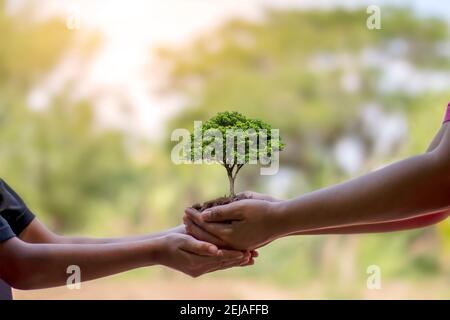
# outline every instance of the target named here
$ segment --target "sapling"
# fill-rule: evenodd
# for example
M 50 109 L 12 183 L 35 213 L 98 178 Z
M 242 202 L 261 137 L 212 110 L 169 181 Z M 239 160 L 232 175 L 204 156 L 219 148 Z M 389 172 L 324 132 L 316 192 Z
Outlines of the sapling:
M 213 205 L 221 204 L 237 200 L 235 192 L 235 182 L 238 174 L 245 164 L 261 164 L 266 165 L 270 164 L 276 152 L 283 150 L 284 146 L 278 134 L 278 130 L 273 130 L 269 124 L 257 119 L 250 119 L 238 112 L 221 112 L 216 115 L 201 125 L 191 136 L 190 149 L 188 154 L 191 161 L 205 161 L 209 163 L 217 163 L 221 165 L 225 168 L 228 177 L 229 185 L 229 197 L 212 201 Z

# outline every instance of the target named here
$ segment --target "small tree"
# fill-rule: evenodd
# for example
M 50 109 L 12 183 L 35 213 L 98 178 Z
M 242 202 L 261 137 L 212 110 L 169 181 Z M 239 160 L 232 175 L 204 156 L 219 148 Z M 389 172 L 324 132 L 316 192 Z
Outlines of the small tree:
M 244 165 L 248 163 L 259 163 L 269 164 L 275 152 L 281 151 L 284 147 L 284 145 L 279 137 L 273 135 L 272 127 L 260 120 L 254 119 L 249 119 L 237 112 L 221 112 L 203 124 L 199 129 L 200 132 L 194 132 L 191 136 L 190 160 L 194 161 L 201 158 L 205 161 L 221 164 L 226 170 L 229 181 L 229 190 L 231 199 L 235 196 L 235 190 L 234 188 L 236 176 Z M 198 136 L 203 138 L 199 141 Z

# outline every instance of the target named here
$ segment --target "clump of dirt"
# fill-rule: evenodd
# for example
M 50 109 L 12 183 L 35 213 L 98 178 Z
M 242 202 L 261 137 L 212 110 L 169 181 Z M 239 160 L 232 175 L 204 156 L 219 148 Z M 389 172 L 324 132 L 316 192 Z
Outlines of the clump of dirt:
M 229 204 L 233 202 L 246 199 L 243 195 L 237 195 L 232 197 L 226 196 L 220 197 L 216 199 L 205 202 L 203 204 L 197 203 L 192 206 L 195 209 L 201 212 L 205 210 L 213 207 L 218 206 Z

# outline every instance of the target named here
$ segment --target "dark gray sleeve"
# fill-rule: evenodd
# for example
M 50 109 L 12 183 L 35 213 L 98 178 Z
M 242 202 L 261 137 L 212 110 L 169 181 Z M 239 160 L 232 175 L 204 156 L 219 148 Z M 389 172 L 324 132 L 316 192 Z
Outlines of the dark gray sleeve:
M 15 233 L 13 232 L 11 228 L 7 222 L 4 218 L 0 216 L 0 243 L 5 241 L 13 237 L 15 237 Z
M 33 220 L 35 216 L 27 207 L 24 202 L 14 190 L 2 180 L 0 178 L 0 241 L 4 241 L 16 235 L 18 236 Z

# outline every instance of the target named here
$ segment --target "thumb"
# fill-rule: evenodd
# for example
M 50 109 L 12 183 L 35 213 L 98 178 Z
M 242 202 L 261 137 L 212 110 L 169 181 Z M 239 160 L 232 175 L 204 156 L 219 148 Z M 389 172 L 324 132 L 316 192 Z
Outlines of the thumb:
M 189 237 L 180 247 L 184 250 L 191 253 L 198 255 L 205 256 L 215 256 L 219 253 L 219 249 L 213 244 L 206 242 L 198 240 L 192 237 Z
M 242 219 L 242 215 L 239 210 L 231 205 L 222 205 L 224 206 L 219 206 L 208 209 L 202 212 L 201 215 L 203 221 L 208 222 L 222 222 L 236 220 L 240 220 Z

